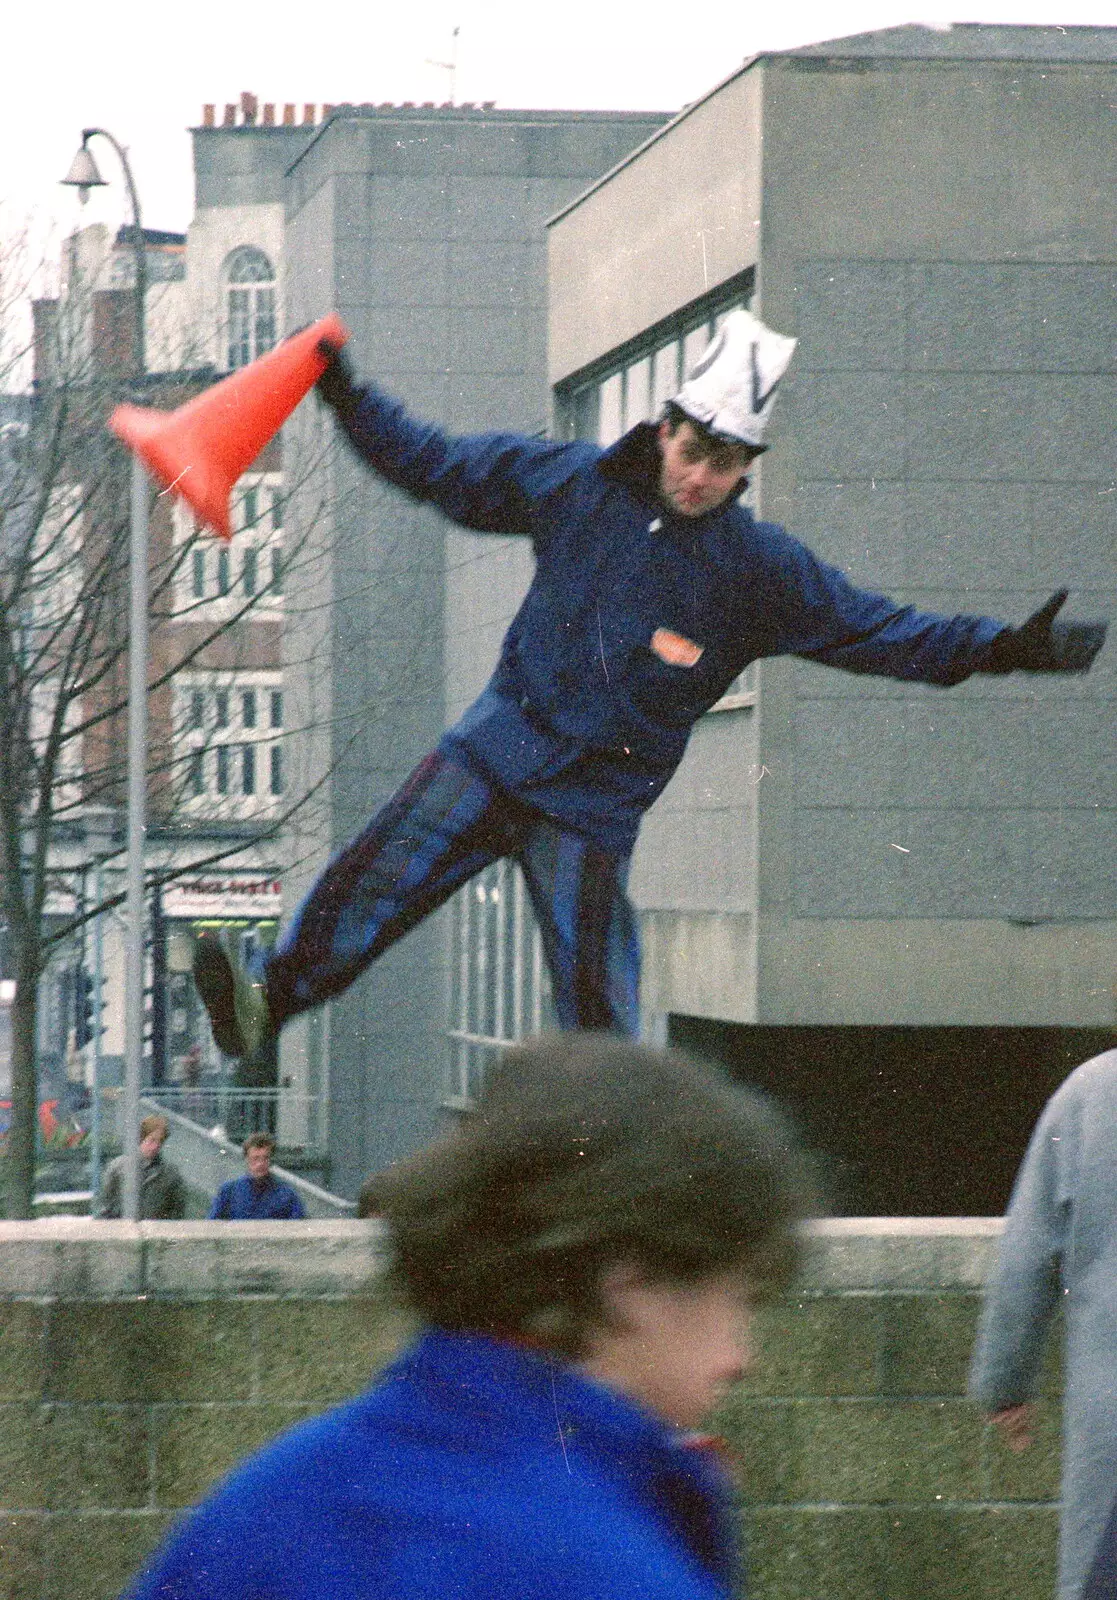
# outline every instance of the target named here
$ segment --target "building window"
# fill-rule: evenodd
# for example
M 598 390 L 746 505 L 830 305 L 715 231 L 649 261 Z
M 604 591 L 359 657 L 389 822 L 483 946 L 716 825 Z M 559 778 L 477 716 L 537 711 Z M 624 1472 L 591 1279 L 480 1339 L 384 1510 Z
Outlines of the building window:
M 233 498 L 233 528 L 231 540 L 217 544 L 208 533 L 200 532 L 193 517 L 180 502 L 173 511 L 176 544 L 179 548 L 175 580 L 175 607 L 196 615 L 199 604 L 214 607 L 218 614 L 231 615 L 246 599 L 254 601 L 253 616 L 282 610 L 282 546 L 280 473 L 254 473 L 239 480 Z
M 652 328 L 561 385 L 555 392 L 557 432 L 562 439 L 587 438 L 606 448 L 639 422 L 656 420 L 730 309 L 747 306 L 753 291 L 753 273 L 750 269 Z
M 273 668 L 228 671 L 190 671 L 176 681 L 174 722 L 177 758 L 183 775 L 180 802 L 190 814 L 209 814 L 222 817 L 248 817 L 272 808 L 282 789 L 283 772 L 278 740 L 282 722 L 281 672 Z
M 242 246 L 233 252 L 226 265 L 227 323 L 227 363 L 230 371 L 240 368 L 274 347 L 276 340 L 275 274 L 271 262 L 263 252 L 251 246 Z
M 449 1056 L 447 1104 L 455 1109 L 468 1109 L 474 1102 L 489 1065 L 510 1043 L 554 1026 L 549 974 L 522 873 L 516 864 L 504 859 L 491 866 L 460 890 L 451 903 L 451 986 L 448 1028 Z

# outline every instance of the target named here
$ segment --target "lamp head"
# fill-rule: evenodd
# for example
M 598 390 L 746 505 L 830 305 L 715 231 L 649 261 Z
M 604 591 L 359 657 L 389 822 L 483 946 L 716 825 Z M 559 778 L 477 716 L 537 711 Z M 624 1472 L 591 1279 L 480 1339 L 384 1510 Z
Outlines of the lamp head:
M 80 204 L 87 203 L 90 187 L 107 186 L 100 174 L 95 161 L 83 136 L 83 141 L 74 157 L 67 175 L 60 181 L 65 185 L 78 188 Z

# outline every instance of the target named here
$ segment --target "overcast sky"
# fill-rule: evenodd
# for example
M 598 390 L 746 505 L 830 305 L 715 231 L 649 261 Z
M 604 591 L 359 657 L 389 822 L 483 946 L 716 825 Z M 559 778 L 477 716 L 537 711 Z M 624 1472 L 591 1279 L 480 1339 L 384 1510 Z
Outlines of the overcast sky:
M 235 101 L 248 89 L 262 102 L 443 101 L 450 96 L 449 64 L 458 27 L 456 98 L 508 107 L 676 110 L 710 89 L 751 54 L 917 21 L 964 21 L 1105 26 L 1117 23 L 1117 0 L 970 0 L 966 10 L 951 12 L 949 0 L 818 0 L 780 0 L 764 5 L 716 0 L 658 5 L 652 0 L 417 0 L 413 3 L 269 0 L 112 1 L 98 7 L 69 0 L 23 0 L 4 20 L 0 79 L 0 198 L 9 219 L 31 214 L 65 232 L 79 220 L 121 221 L 126 208 L 116 158 L 101 141 L 95 155 L 109 184 L 80 214 L 75 192 L 58 187 L 86 126 L 104 125 L 130 150 L 146 225 L 183 231 L 193 212 L 189 127 L 200 123 L 203 103 Z

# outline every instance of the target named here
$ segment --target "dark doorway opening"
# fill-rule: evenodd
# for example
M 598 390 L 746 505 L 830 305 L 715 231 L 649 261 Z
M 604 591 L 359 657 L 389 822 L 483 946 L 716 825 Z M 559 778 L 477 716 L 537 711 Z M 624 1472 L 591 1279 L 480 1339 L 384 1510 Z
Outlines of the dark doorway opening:
M 769 1092 L 792 1114 L 807 1142 L 819 1154 L 831 1209 L 835 1215 L 952 1216 L 1003 1214 L 1021 1157 L 1044 1102 L 1075 1066 L 1117 1044 L 1113 1029 L 925 1027 L 827 1027 L 746 1025 L 675 1015 L 669 1021 L 670 1042 L 723 1065 L 735 1078 Z

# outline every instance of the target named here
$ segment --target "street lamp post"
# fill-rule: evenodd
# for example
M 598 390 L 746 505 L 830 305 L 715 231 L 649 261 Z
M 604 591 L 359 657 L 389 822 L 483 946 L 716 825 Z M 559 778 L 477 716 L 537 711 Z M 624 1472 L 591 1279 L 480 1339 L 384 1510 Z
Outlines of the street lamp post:
M 146 824 L 148 613 L 148 484 L 139 457 L 132 454 L 130 514 L 130 624 L 129 647 L 125 1015 L 125 1067 L 121 1139 L 125 1156 L 122 1216 L 137 1221 L 139 1213 L 139 1106 L 142 1075 L 144 1015 L 144 852 Z M 135 251 L 135 307 L 133 349 L 136 389 L 141 393 L 145 370 L 145 315 L 146 261 L 139 200 L 125 149 L 106 129 L 89 127 L 82 132 L 82 144 L 63 183 L 78 188 L 80 201 L 85 202 L 90 188 L 104 184 L 87 144 L 94 135 L 111 143 L 121 163 L 133 213 L 133 243 Z

